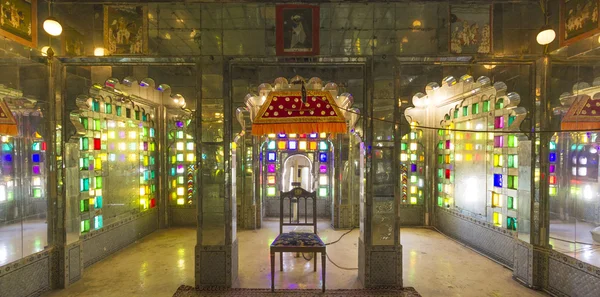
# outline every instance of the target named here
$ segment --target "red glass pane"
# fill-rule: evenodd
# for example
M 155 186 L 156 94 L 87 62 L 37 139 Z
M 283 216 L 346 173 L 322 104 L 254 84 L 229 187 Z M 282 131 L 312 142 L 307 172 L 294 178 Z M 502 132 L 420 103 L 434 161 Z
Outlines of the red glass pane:
M 101 148 L 101 142 L 100 138 L 94 138 L 94 150 L 100 150 Z
M 446 169 L 445 174 L 446 179 L 450 179 L 450 175 L 451 173 L 450 169 Z
M 150 208 L 154 208 L 156 205 L 156 200 L 157 199 L 153 198 L 150 200 Z
M 42 142 L 41 145 L 41 149 L 42 151 L 46 151 L 47 150 L 47 146 L 46 142 Z

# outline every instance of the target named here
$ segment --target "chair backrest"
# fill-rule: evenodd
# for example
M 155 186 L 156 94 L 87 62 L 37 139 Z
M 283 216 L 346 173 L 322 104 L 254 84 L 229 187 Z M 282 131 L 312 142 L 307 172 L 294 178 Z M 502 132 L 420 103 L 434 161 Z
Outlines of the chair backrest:
M 317 232 L 317 207 L 316 192 L 309 192 L 300 187 L 296 187 L 287 192 L 280 192 L 280 235 L 283 231 L 283 226 L 313 226 L 315 235 Z M 312 204 L 312 220 L 309 220 L 308 204 L 310 199 Z M 304 202 L 304 220 L 300 219 L 300 211 L 302 203 L 300 202 Z M 284 213 L 284 205 L 289 204 L 289 216 L 286 217 Z M 295 203 L 297 207 L 292 207 Z M 295 216 L 296 222 L 294 219 Z

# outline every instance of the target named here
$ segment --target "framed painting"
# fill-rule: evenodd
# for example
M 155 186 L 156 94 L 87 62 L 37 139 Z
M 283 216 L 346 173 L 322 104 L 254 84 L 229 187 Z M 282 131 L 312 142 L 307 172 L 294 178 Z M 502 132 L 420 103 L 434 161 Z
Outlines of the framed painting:
M 0 3 L 0 35 L 18 42 L 26 46 L 34 48 L 37 46 L 37 0 L 2 0 Z
M 86 55 L 84 43 L 85 38 L 84 35 L 78 32 L 74 29 L 70 27 L 65 26 L 65 29 L 63 30 L 62 47 L 62 51 L 63 55 L 68 56 L 82 56 Z
M 319 11 L 319 7 L 311 5 L 290 4 L 288 5 L 276 5 L 276 51 L 277 55 L 299 56 L 314 55 L 319 55 L 319 28 L 320 24 Z
M 470 4 L 468 5 L 450 5 L 449 14 L 449 47 L 451 53 L 462 54 L 491 54 L 493 49 L 492 26 L 492 5 L 482 5 Z
M 135 55 L 146 54 L 148 49 L 147 10 L 147 6 L 106 5 L 104 7 L 104 46 L 110 55 Z
M 560 11 L 559 42 L 559 46 L 565 46 L 577 41 L 591 36 L 599 32 L 600 32 L 599 9 L 599 0 L 561 0 Z

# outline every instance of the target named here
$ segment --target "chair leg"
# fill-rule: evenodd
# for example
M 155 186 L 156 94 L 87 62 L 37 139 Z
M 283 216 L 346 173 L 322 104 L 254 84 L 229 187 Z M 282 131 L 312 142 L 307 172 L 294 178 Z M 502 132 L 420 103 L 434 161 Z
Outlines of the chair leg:
M 321 258 L 322 256 L 322 278 L 323 282 L 322 287 L 322 292 L 325 292 L 326 284 L 326 254 L 327 253 L 323 252 Z
M 318 271 L 317 270 L 317 253 L 315 253 L 317 252 L 313 253 L 314 263 L 314 272 Z
M 280 271 L 283 271 L 283 252 L 280 252 Z
M 273 252 L 270 253 L 271 267 L 271 292 L 274 292 L 274 283 L 275 265 L 275 253 Z

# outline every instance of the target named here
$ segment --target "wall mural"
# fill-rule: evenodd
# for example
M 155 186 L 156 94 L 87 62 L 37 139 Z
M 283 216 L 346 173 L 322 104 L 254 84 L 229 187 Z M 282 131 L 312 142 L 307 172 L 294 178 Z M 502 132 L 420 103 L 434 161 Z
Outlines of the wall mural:
M 147 6 L 104 6 L 104 45 L 110 54 L 124 55 L 135 54 L 145 54 L 148 48 L 147 39 Z
M 87 53 L 85 53 L 84 39 L 84 35 L 80 33 L 73 28 L 66 26 L 63 33 L 62 44 L 62 53 L 66 56 L 83 56 Z
M 492 9 L 491 5 L 450 5 L 450 23 L 449 27 L 450 31 L 450 49 L 451 53 L 475 54 L 488 54 L 492 52 Z
M 591 36 L 600 31 L 599 28 L 598 7 L 599 5 L 598 0 L 588 1 L 590 0 L 561 0 L 560 19 L 560 30 L 559 34 L 560 38 L 560 47 L 582 39 Z
M 37 43 L 37 0 L 4 0 L 0 2 L 0 35 L 16 41 L 26 46 L 32 47 L 36 47 Z

